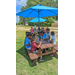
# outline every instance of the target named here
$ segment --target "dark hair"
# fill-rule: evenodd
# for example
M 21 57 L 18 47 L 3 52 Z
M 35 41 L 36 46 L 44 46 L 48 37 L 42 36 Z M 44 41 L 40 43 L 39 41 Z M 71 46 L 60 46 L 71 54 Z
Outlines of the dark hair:
M 50 31 L 50 29 L 46 29 L 47 32 L 47 30 Z
M 26 36 L 27 36 L 29 32 L 26 32 Z
M 41 33 L 42 34 L 44 34 L 43 30 Z
M 51 33 L 53 36 L 55 34 L 53 30 Z
M 31 32 L 27 32 L 27 36 L 32 36 Z
M 45 28 L 40 28 L 43 29 Z

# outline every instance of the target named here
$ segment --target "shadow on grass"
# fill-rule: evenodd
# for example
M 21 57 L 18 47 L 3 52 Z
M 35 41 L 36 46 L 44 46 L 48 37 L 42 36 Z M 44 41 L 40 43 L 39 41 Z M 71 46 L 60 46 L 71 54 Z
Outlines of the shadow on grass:
M 22 55 L 25 59 L 27 59 L 28 62 L 31 67 L 32 65 L 32 61 L 31 61 L 27 52 L 25 49 L 24 45 L 23 48 L 22 46 L 19 50 L 15 51 Z
M 18 50 L 15 52 L 17 52 L 27 59 L 28 62 L 31 67 L 33 67 L 32 64 L 32 60 L 30 60 L 29 56 L 24 46 L 22 47 Z M 51 54 L 43 56 L 43 59 L 45 59 L 45 62 L 53 59 L 52 58 L 50 55 Z M 38 60 L 40 59 L 40 58 L 39 57 L 37 62 L 40 63 L 45 63 Z M 56 57 L 57 59 L 59 58 L 57 57 Z M 36 65 L 35 64 L 35 66 L 36 66 Z

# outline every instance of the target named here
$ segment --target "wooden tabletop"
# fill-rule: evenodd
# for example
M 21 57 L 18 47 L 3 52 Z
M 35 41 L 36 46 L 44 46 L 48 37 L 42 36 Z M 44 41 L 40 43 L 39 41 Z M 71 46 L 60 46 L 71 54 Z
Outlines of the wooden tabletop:
M 46 43 L 48 44 L 43 44 L 39 47 L 42 49 L 44 49 L 54 47 L 54 45 L 50 43 Z
M 39 47 L 42 49 L 50 48 L 56 46 L 56 45 L 52 43 L 48 43 L 47 41 L 42 40 L 42 45 Z M 36 41 L 39 42 L 41 41 Z

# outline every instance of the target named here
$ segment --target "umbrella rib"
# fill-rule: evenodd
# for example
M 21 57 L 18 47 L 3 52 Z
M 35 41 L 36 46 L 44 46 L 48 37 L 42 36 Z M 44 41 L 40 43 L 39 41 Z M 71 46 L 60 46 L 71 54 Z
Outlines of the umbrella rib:
M 50 10 L 47 11 L 49 11 L 57 15 L 56 13 Z
M 37 12 L 39 11 L 36 11 L 36 10 L 31 8 L 31 9 Z
M 30 15 L 33 11 L 31 11 L 26 17 Z

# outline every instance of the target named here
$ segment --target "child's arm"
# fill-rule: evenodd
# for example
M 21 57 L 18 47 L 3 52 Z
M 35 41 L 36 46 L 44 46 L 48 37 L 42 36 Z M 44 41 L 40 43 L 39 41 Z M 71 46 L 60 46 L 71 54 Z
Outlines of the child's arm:
M 42 42 L 40 42 L 40 44 L 36 47 L 39 48 L 41 46 Z
M 53 43 L 53 38 L 52 41 L 49 42 Z

